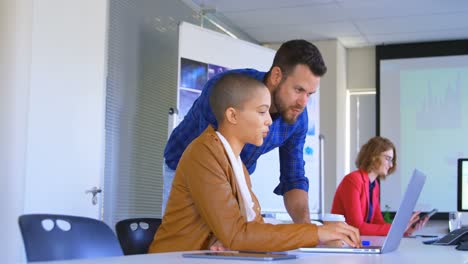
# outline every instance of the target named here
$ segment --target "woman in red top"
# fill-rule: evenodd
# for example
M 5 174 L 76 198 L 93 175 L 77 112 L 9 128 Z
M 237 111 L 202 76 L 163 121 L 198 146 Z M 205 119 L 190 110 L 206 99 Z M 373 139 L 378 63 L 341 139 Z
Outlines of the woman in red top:
M 344 215 L 347 223 L 359 229 L 361 235 L 369 235 L 386 236 L 390 228 L 391 224 L 384 221 L 380 207 L 379 192 L 380 194 L 379 185 L 377 178 L 384 179 L 389 175 L 394 172 L 397 166 L 397 160 L 395 148 L 391 141 L 382 137 L 372 137 L 366 144 L 362 146 L 356 160 L 356 165 L 359 169 L 345 176 L 336 191 L 332 206 L 331 213 Z M 415 212 L 411 218 L 405 234 L 409 235 L 424 225 L 428 219 L 428 216 L 418 223 L 419 217 L 419 212 Z

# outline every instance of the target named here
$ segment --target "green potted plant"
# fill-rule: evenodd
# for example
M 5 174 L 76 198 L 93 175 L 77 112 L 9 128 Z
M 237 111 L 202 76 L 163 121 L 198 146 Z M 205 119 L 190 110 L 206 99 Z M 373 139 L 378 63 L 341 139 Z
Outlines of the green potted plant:
M 383 215 L 385 222 L 390 223 L 392 223 L 393 219 L 392 219 L 390 211 L 389 212 L 390 206 L 386 204 L 384 207 L 385 209 L 383 213 Z

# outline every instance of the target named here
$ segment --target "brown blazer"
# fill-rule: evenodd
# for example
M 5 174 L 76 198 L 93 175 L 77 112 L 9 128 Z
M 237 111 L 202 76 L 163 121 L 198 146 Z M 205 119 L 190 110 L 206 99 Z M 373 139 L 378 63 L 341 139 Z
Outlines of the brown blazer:
M 178 251 L 201 250 L 209 249 L 216 237 L 226 247 L 232 250 L 279 251 L 289 250 L 301 247 L 310 247 L 318 244 L 317 227 L 312 224 L 288 224 L 274 225 L 264 223 L 260 214 L 261 210 L 257 199 L 251 190 L 250 176 L 244 165 L 244 171 L 247 183 L 253 199 L 257 216 L 254 221 L 247 222 L 244 213 L 240 211 L 242 200 L 231 164 L 223 146 L 214 129 L 210 125 L 204 132 L 189 145 L 183 154 L 178 165 L 164 216 L 161 224 L 149 249 L 149 253 Z

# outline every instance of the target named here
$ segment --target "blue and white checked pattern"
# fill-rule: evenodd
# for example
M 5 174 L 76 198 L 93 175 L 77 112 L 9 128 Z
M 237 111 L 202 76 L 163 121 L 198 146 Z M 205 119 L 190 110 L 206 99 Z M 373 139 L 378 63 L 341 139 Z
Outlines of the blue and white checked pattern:
M 251 175 L 255 171 L 257 159 L 263 154 L 268 152 L 274 148 L 279 147 L 280 162 L 280 184 L 275 188 L 274 193 L 281 195 L 290 190 L 295 189 L 300 189 L 308 191 L 309 184 L 308 180 L 305 176 L 304 168 L 303 151 L 308 124 L 307 108 L 305 109 L 294 124 L 288 124 L 280 117 L 275 118 L 270 127 L 270 131 L 264 141 L 263 145 L 259 147 L 249 144 L 245 146 L 241 153 L 241 158 Z M 217 122 L 209 104 L 209 95 L 215 82 L 223 75 L 229 72 L 235 72 L 248 75 L 262 82 L 266 73 L 251 69 L 238 69 L 224 72 L 215 76 L 206 83 L 201 94 L 195 102 L 183 120 L 173 131 L 165 148 L 164 155 L 168 167 L 175 170 L 183 152 L 188 145 L 205 130 L 210 123 L 216 128 Z

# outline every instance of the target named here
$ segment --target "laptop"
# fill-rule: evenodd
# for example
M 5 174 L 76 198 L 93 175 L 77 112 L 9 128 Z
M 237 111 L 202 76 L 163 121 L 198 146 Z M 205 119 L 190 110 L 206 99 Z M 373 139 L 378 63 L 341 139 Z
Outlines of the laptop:
M 370 245 L 359 248 L 354 248 L 347 246 L 340 247 L 340 246 L 319 245 L 315 247 L 307 248 L 299 248 L 299 250 L 304 252 L 325 253 L 347 253 L 370 254 L 379 254 L 391 252 L 397 249 L 403 236 L 413 212 L 415 206 L 425 182 L 426 176 L 419 170 L 415 169 L 407 187 L 399 208 L 396 214 L 388 234 L 383 243 L 383 245 L 377 245 L 381 243 L 375 242 L 380 238 L 374 236 L 362 237 L 361 240 L 370 240 Z

